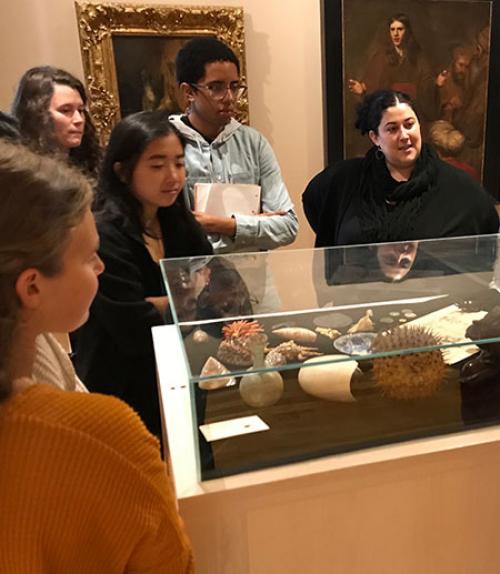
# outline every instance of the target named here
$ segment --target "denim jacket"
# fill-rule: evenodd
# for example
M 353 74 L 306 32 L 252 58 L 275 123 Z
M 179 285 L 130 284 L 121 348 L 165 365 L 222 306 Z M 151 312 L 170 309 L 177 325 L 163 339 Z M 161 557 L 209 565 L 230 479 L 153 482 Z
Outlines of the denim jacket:
M 175 125 L 187 140 L 185 153 L 187 175 L 185 193 L 189 205 L 193 205 L 193 190 L 195 182 L 206 183 L 246 183 L 261 185 L 261 212 L 283 210 L 287 215 L 265 216 L 254 216 L 235 214 L 236 230 L 234 238 L 222 235 L 214 234 L 208 236 L 216 253 L 243 252 L 273 249 L 293 242 L 298 232 L 298 220 L 273 151 L 269 143 L 259 132 L 232 119 L 212 142 L 208 143 L 201 134 L 184 123 L 179 115 L 169 117 L 171 122 Z

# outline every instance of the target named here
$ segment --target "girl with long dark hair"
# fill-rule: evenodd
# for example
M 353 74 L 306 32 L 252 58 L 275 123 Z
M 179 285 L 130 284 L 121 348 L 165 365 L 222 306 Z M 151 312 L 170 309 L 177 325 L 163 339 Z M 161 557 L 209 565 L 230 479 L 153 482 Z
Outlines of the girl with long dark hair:
M 213 251 L 202 229 L 184 203 L 182 191 L 185 182 L 184 141 L 163 111 L 145 111 L 128 116 L 114 128 L 104 158 L 99 180 L 95 211 L 101 243 L 99 253 L 107 267 L 100 279 L 99 292 L 92 306 L 89 320 L 77 334 L 75 363 L 78 373 L 90 390 L 116 395 L 134 407 L 154 434 L 160 435 L 160 420 L 151 327 L 164 323 L 168 305 L 158 261 L 165 257 L 183 257 L 209 254 Z

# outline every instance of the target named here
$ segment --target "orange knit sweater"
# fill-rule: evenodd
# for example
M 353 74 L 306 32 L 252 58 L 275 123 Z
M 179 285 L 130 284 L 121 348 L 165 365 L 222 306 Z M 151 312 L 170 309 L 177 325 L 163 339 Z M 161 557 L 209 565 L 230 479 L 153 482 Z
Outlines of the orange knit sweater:
M 30 387 L 0 404 L 0 572 L 8 574 L 64 574 L 165 573 L 172 574 L 193 572 L 192 555 L 177 514 L 174 500 L 159 452 L 157 441 L 147 431 L 137 415 L 122 402 L 109 396 L 65 392 L 40 383 Z

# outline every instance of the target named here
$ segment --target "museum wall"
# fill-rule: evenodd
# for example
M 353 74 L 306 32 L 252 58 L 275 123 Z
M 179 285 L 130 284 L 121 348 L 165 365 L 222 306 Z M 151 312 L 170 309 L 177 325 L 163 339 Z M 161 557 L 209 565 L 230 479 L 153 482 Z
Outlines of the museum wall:
M 153 2 L 176 5 L 215 5 L 242 6 L 245 12 L 246 53 L 251 125 L 261 131 L 270 141 L 277 155 L 287 184 L 299 214 L 301 229 L 293 248 L 311 247 L 313 243 L 313 235 L 303 215 L 300 196 L 310 177 L 322 169 L 324 160 L 321 66 L 320 0 L 290 0 L 285 3 L 266 0 L 226 0 L 219 2 L 183 0 L 175 2 Z M 0 90 L 0 109 L 8 111 L 18 77 L 29 67 L 41 64 L 54 64 L 82 77 L 82 67 L 74 5 L 72 0 L 0 0 L 0 67 L 3 75 Z

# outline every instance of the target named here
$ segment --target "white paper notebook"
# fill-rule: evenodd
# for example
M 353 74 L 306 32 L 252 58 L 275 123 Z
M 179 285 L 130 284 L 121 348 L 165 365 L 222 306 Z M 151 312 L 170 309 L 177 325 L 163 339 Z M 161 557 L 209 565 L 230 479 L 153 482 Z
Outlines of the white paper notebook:
M 256 215 L 260 213 L 260 195 L 261 189 L 259 185 L 251 184 L 215 183 L 196 183 L 194 186 L 194 210 L 225 217 L 229 217 L 234 214 L 251 215 Z

